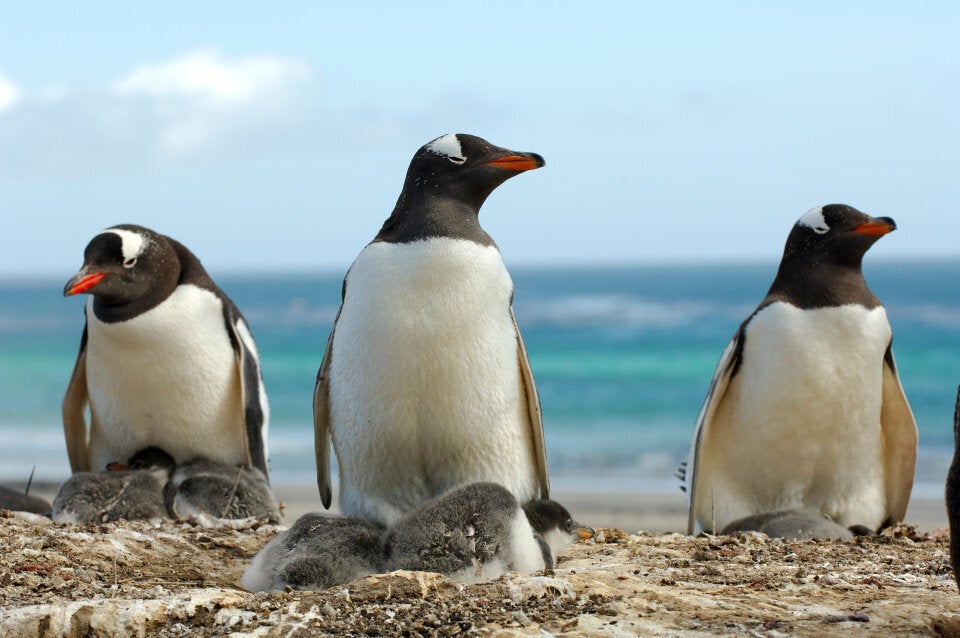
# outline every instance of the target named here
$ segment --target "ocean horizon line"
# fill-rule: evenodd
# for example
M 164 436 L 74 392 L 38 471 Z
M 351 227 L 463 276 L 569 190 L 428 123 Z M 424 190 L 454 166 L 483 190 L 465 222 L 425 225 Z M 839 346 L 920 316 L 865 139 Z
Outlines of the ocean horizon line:
M 550 273 L 568 271 L 622 271 L 667 268 L 673 269 L 719 267 L 767 267 L 776 268 L 780 260 L 780 256 L 762 257 L 733 257 L 711 256 L 701 258 L 653 259 L 640 259 L 628 261 L 617 260 L 605 261 L 601 260 L 566 263 L 559 261 L 530 261 L 512 259 L 506 254 L 504 259 L 509 271 L 517 273 Z M 315 267 L 306 265 L 278 265 L 266 268 L 239 268 L 231 267 L 219 268 L 204 261 L 205 268 L 217 279 L 244 279 L 249 280 L 282 276 L 301 278 L 344 276 L 352 261 L 340 265 L 325 263 Z M 865 261 L 865 267 L 868 271 L 872 266 L 887 267 L 900 265 L 915 266 L 960 265 L 960 255 L 904 255 L 869 258 Z M 12 286 L 45 284 L 67 280 L 76 271 L 67 268 L 63 270 L 35 272 L 27 274 L 7 272 L 0 272 L 0 286 Z

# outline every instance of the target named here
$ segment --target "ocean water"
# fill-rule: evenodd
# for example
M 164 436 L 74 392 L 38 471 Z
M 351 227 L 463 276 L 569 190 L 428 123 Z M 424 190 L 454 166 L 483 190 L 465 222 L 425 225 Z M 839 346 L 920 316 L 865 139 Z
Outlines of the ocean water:
M 776 263 L 548 269 L 513 269 L 516 314 L 527 346 L 541 398 L 551 478 L 555 487 L 571 490 L 676 491 L 675 467 L 686 457 L 695 420 L 722 350 L 740 323 L 762 299 L 776 271 Z M 0 282 L 0 481 L 24 481 L 35 466 L 37 480 L 60 481 L 69 473 L 60 417 L 60 402 L 74 363 L 83 323 L 82 299 L 61 297 L 63 281 Z M 259 346 L 272 413 L 269 442 L 273 482 L 312 484 L 314 477 L 311 404 L 314 379 L 339 302 L 342 273 L 308 275 L 218 276 L 218 283 L 234 299 L 249 322 Z M 960 262 L 883 263 L 868 259 L 864 269 L 870 286 L 885 303 L 894 332 L 894 349 L 904 387 L 919 423 L 920 443 L 915 494 L 940 495 L 953 447 L 952 416 L 960 370 Z

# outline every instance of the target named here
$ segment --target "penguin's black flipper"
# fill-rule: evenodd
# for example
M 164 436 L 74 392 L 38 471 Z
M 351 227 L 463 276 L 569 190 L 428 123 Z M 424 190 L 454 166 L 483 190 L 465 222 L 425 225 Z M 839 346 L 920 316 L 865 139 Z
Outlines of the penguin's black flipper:
M 883 365 L 882 403 L 880 421 L 883 439 L 883 461 L 887 506 L 887 515 L 893 523 L 904 520 L 909 502 L 914 480 L 918 438 L 916 423 L 901 384 L 893 356 L 891 341 L 886 350 Z
M 744 331 L 742 326 L 728 344 L 721 357 L 710 385 L 707 395 L 699 413 L 694 432 L 689 459 L 683 467 L 683 476 L 684 484 L 681 489 L 687 493 L 689 502 L 687 534 L 695 534 L 697 499 L 703 497 L 697 489 L 698 467 L 704 435 L 713 423 L 713 418 L 725 396 L 729 384 L 740 364 L 743 348 Z
M 89 400 L 86 373 L 86 352 L 88 332 L 85 324 L 82 335 L 78 355 L 62 404 L 62 413 L 68 456 L 72 472 L 90 471 L 90 464 L 88 444 L 88 428 L 85 415 Z
M 540 498 L 549 499 L 549 481 L 540 401 L 533 378 L 526 349 L 512 307 L 510 311 L 516 333 L 518 346 L 518 359 L 523 387 L 526 399 L 533 452 L 536 467 Z
M 332 356 L 332 349 L 336 324 L 336 320 L 329 336 L 323 359 L 317 375 L 313 399 L 314 433 L 314 442 L 318 489 L 321 497 L 321 501 L 325 509 L 329 509 L 332 502 L 332 482 L 331 478 L 329 381 L 330 368 Z
M 945 492 L 947 509 L 950 531 L 950 546 L 951 562 L 955 578 L 960 588 L 960 389 L 959 387 L 955 407 L 954 422 L 955 452 L 947 476 Z

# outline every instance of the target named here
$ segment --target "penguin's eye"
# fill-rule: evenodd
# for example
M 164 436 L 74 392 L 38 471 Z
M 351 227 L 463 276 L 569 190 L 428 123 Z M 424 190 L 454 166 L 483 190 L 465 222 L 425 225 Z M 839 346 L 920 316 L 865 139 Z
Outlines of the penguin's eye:
M 572 518 L 568 517 L 567 517 L 564 522 L 564 526 L 566 531 L 572 531 L 573 527 L 573 523 Z
M 824 234 L 828 232 L 829 228 L 825 226 L 816 226 L 815 228 L 814 226 L 814 231 L 819 234 Z
M 462 164 L 466 161 L 466 158 L 462 157 L 458 157 L 448 156 L 449 161 L 457 165 Z
M 128 259 L 123 262 L 123 266 L 126 268 L 131 268 L 135 266 L 137 262 L 137 258 L 133 256 L 133 258 Z

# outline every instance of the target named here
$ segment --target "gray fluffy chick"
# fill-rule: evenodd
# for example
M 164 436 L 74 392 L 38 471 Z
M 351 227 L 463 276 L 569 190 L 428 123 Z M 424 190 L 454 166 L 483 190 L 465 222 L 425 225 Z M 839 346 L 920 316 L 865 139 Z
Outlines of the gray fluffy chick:
M 850 530 L 835 523 L 828 517 L 815 510 L 799 509 L 765 513 L 742 518 L 734 521 L 725 527 L 721 533 L 728 534 L 738 531 L 756 531 L 761 532 L 772 538 L 784 538 L 806 540 L 815 538 L 824 539 L 850 540 L 854 535 Z
M 174 463 L 173 458 L 158 448 L 146 448 L 135 455 L 125 464 L 110 464 L 121 469 L 110 469 L 100 472 L 79 472 L 74 474 L 61 485 L 52 505 L 52 517 L 54 521 L 81 524 L 95 524 L 123 519 L 130 520 L 149 520 L 164 519 L 168 517 L 164 494 L 164 487 L 169 479 Z
M 385 566 L 388 571 L 399 569 L 438 572 L 463 582 L 479 582 L 495 578 L 507 571 L 528 573 L 553 568 L 557 553 L 580 537 L 587 538 L 593 535 L 593 530 L 575 524 L 566 509 L 551 500 L 533 501 L 523 508 L 505 487 L 494 483 L 475 483 L 451 491 L 428 502 L 404 518 L 392 528 L 385 541 Z
M 27 495 L 23 490 L 17 490 L 0 485 L 0 509 L 4 509 L 14 511 L 24 511 L 47 516 L 51 515 L 51 504 L 42 498 L 31 495 Z
M 382 570 L 382 538 L 385 528 L 382 524 L 355 517 L 341 517 L 327 516 L 317 513 L 308 513 L 297 520 L 290 529 L 271 540 L 256 556 L 241 580 L 242 586 L 251 591 L 264 591 L 281 590 L 287 587 L 302 590 L 317 590 L 348 582 Z
M 276 523 L 280 521 L 280 514 L 276 500 L 263 473 L 257 468 L 224 464 L 204 459 L 198 459 L 178 466 L 175 470 L 168 486 L 169 509 L 175 518 L 186 518 L 192 515 L 206 515 L 222 519 L 240 519 L 252 517 Z

